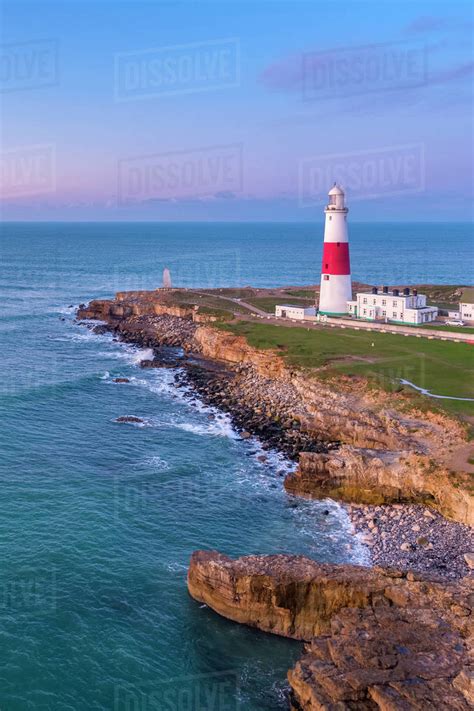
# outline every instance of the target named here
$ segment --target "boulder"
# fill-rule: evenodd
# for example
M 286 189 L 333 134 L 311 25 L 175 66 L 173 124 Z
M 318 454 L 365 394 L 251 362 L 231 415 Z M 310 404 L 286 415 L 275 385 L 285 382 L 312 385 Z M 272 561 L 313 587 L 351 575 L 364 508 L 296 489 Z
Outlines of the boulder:
M 387 569 L 319 563 L 302 556 L 281 555 L 244 557 L 234 560 L 214 551 L 197 551 L 192 556 L 188 574 L 188 589 L 192 597 L 229 619 L 272 633 L 308 642 L 303 656 L 288 675 L 295 710 L 341 711 L 352 709 L 378 709 L 382 710 L 448 708 L 465 711 L 472 707 L 472 653 L 474 580 L 468 579 L 455 583 L 444 583 L 433 577 Z

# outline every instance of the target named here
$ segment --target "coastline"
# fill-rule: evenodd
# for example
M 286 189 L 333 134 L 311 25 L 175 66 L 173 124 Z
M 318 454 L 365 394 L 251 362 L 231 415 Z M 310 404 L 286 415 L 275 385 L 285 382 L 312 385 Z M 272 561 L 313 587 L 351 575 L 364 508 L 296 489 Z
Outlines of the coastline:
M 103 317 L 104 325 L 91 326 L 99 333 L 111 330 L 120 340 L 153 349 L 153 359 L 141 363 L 142 367 L 172 367 L 178 365 L 183 369 L 174 380 L 177 387 L 190 386 L 202 401 L 227 413 L 243 439 L 256 435 L 263 449 L 274 448 L 293 461 L 297 461 L 302 453 L 309 452 L 316 456 L 329 457 L 341 448 L 341 441 L 324 433 L 307 430 L 299 391 L 284 372 L 277 356 L 271 363 L 265 353 L 261 362 L 232 361 L 222 355 L 234 357 L 234 353 L 219 353 L 220 359 L 209 357 L 209 344 L 203 344 L 202 335 L 212 338 L 212 328 L 198 325 L 189 318 L 189 314 L 163 313 L 154 316 L 126 314 L 121 300 L 122 314 L 108 319 L 106 313 L 83 308 L 78 311 L 78 318 Z M 474 531 L 462 522 L 449 520 L 430 508 L 414 503 L 400 503 L 388 500 L 381 505 L 357 503 L 343 504 L 351 520 L 354 531 L 369 548 L 373 565 L 396 565 L 402 569 L 433 572 L 450 580 L 472 574 L 463 555 L 474 550 Z M 387 433 L 378 431 L 376 446 L 387 439 Z M 289 490 L 297 495 L 301 492 Z

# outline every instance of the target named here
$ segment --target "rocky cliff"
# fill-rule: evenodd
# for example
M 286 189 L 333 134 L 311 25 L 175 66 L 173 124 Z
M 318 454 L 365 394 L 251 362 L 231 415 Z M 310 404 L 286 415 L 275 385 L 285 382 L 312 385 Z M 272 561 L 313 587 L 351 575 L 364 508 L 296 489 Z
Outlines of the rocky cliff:
M 294 709 L 342 710 L 347 709 L 412 709 L 449 708 L 467 710 L 474 701 L 473 684 L 473 582 L 466 579 L 456 584 L 441 584 L 435 580 L 395 571 L 318 563 L 300 556 L 249 556 L 234 560 L 216 552 L 196 551 L 192 557 L 188 574 L 188 590 L 194 599 L 207 605 L 225 617 L 266 631 L 309 642 L 302 658 L 288 676 L 293 692 Z
M 372 503 L 403 501 L 428 503 L 450 518 L 463 523 L 474 525 L 474 495 L 468 477 L 451 472 L 441 463 L 442 457 L 452 444 L 465 441 L 465 432 L 459 423 L 448 417 L 432 413 L 404 414 L 394 406 L 396 394 L 387 402 L 386 394 L 370 391 L 360 382 L 326 383 L 307 373 L 288 367 L 279 353 L 251 347 L 244 338 L 214 327 L 196 322 L 197 315 L 195 309 L 162 303 L 155 292 L 122 292 L 113 300 L 95 300 L 78 311 L 78 319 L 97 319 L 105 321 L 125 338 L 155 348 L 164 345 L 180 346 L 187 352 L 198 353 L 205 358 L 226 363 L 234 377 L 222 380 L 215 390 L 213 402 L 234 411 L 243 429 L 248 429 L 238 418 L 241 412 L 250 420 L 256 412 L 259 421 L 254 430 L 257 435 L 269 431 L 271 444 L 278 446 L 278 441 L 285 442 L 283 449 L 291 456 L 299 456 L 303 442 L 310 442 L 310 453 L 302 453 L 298 471 L 286 479 L 285 486 L 290 493 L 319 497 L 327 496 L 353 502 Z M 339 443 L 343 446 L 337 452 L 333 443 Z M 268 427 L 261 424 L 265 417 Z
M 474 511 L 473 498 L 468 489 L 468 474 L 464 486 L 459 486 L 459 479 L 443 467 L 437 465 L 427 456 L 407 451 L 402 452 L 354 447 L 349 445 L 343 445 L 337 450 L 326 453 L 305 452 L 300 455 L 298 469 L 285 478 L 285 488 L 291 493 L 317 498 L 328 497 L 349 502 L 368 503 L 416 502 L 425 504 L 437 509 L 447 516 L 467 525 L 474 526 Z

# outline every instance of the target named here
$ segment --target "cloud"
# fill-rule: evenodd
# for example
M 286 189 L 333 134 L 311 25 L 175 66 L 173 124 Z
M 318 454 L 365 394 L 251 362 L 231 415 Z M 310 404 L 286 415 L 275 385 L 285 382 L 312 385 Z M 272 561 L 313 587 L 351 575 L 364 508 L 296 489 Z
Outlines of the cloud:
M 379 87 L 368 81 L 374 57 L 379 59 L 380 68 L 384 67 L 396 50 L 402 59 L 404 54 L 409 57 L 410 45 L 405 51 L 403 43 L 389 43 L 370 47 L 353 47 L 341 49 L 339 55 L 337 50 L 329 50 L 325 52 L 308 52 L 290 55 L 275 62 L 264 69 L 259 78 L 260 83 L 268 90 L 278 92 L 300 93 L 304 100 L 336 98 L 343 100 L 350 94 L 365 94 L 370 87 L 371 95 L 386 93 L 392 89 L 402 88 L 408 93 L 413 87 L 418 90 L 423 86 L 446 84 L 468 78 L 473 74 L 474 61 L 467 61 L 431 71 L 422 68 L 421 56 L 429 57 L 430 53 L 438 52 L 444 47 L 437 45 L 426 46 L 422 45 L 414 48 L 419 64 L 418 71 L 420 80 L 410 85 L 403 73 L 400 82 L 395 78 L 392 84 L 388 81 L 381 81 Z M 344 65 L 349 71 L 340 74 L 342 85 L 336 87 L 332 93 L 327 90 L 324 94 L 319 92 L 319 85 L 314 91 L 314 96 L 305 90 L 305 83 L 311 87 L 311 77 L 324 77 L 330 88 L 338 75 L 336 70 Z M 362 65 L 362 75 L 367 74 L 363 82 L 357 75 Z M 351 71 L 354 75 L 351 80 Z
M 428 80 L 428 84 L 444 84 L 470 77 L 474 74 L 474 61 L 468 62 L 434 72 L 429 75 Z
M 300 89 L 303 81 L 303 61 L 304 53 L 289 56 L 278 61 L 264 69 L 260 77 L 260 83 L 267 88 L 279 91 Z
M 447 18 L 431 16 L 420 16 L 412 21 L 405 29 L 406 32 L 411 33 L 426 33 L 449 29 L 452 25 L 451 21 Z

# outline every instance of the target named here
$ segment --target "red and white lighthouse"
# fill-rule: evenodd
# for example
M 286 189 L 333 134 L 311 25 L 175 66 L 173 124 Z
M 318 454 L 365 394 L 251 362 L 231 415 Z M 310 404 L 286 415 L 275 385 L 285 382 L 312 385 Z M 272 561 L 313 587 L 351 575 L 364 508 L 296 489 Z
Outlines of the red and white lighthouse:
M 347 222 L 348 209 L 345 205 L 343 190 L 335 182 L 329 193 L 329 202 L 325 209 L 325 225 L 319 306 L 319 312 L 328 315 L 345 315 L 348 310 L 347 302 L 352 299 L 352 293 Z

